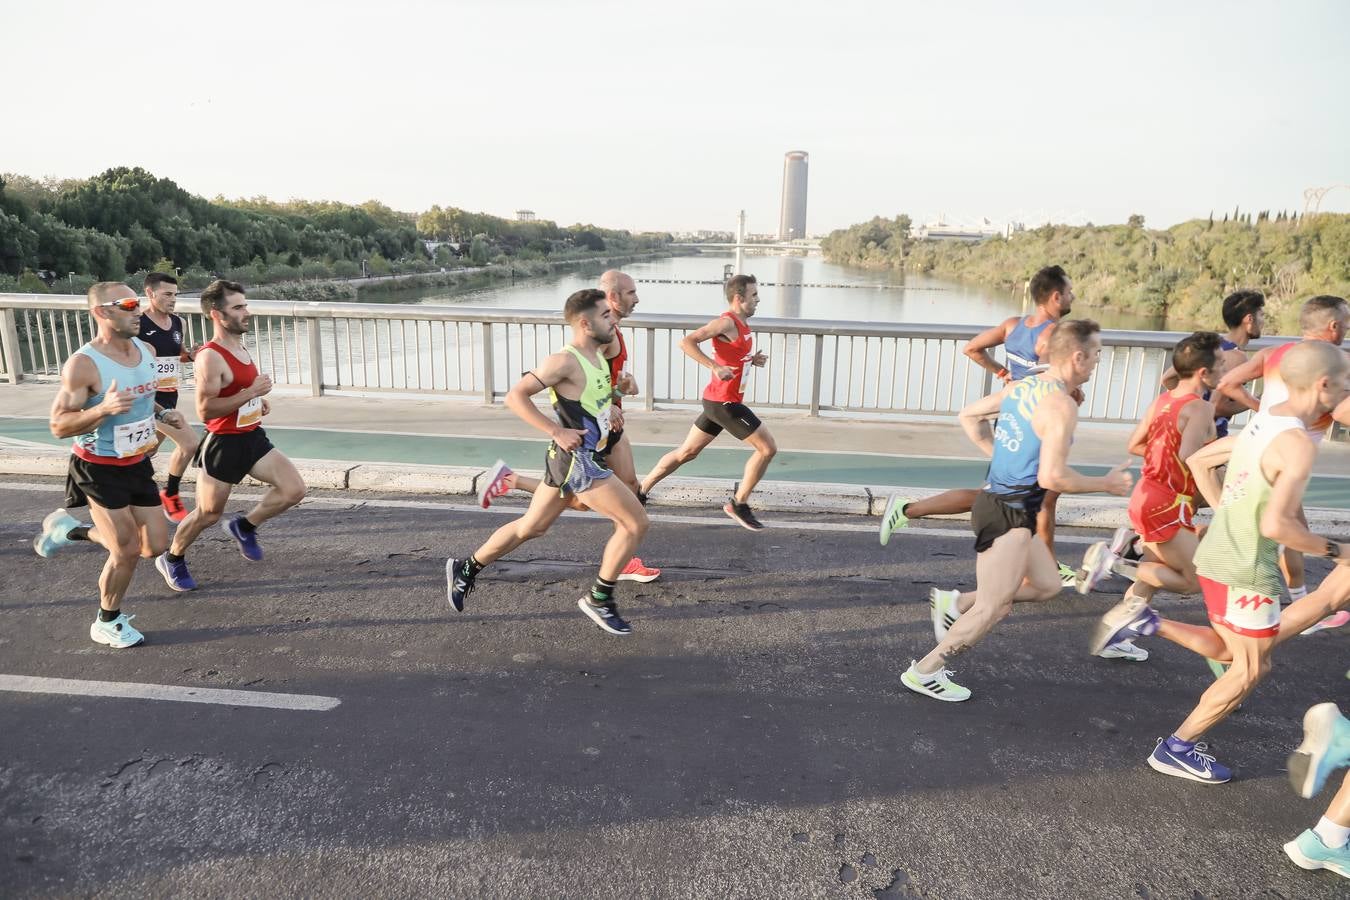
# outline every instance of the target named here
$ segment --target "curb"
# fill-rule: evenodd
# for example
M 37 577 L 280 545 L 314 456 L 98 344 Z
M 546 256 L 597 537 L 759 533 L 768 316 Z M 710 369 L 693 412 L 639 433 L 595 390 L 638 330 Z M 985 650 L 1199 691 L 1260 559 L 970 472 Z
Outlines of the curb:
M 320 488 L 464 497 L 476 497 L 479 478 L 487 473 L 486 467 L 415 465 L 315 459 L 292 459 L 307 485 Z M 891 494 L 914 500 L 943 492 L 939 489 L 897 486 L 764 481 L 756 488 L 754 508 L 769 512 L 798 512 L 880 517 Z M 703 508 L 721 506 L 735 488 L 734 480 L 672 476 L 664 481 L 649 501 L 653 507 Z M 1128 498 L 1096 497 L 1061 497 L 1057 507 L 1058 526 L 1111 529 L 1127 524 Z M 51 447 L 0 447 L 0 475 L 65 476 L 70 453 Z M 1305 508 L 1308 523 L 1315 530 L 1350 530 L 1350 510 L 1327 508 Z M 157 476 L 165 475 L 169 454 L 159 454 L 152 460 Z M 189 468 L 182 481 L 195 482 L 196 468 Z M 1208 521 L 1207 509 L 1197 516 L 1200 522 Z M 968 520 L 968 514 L 940 518 Z M 260 484 L 249 477 L 245 484 Z

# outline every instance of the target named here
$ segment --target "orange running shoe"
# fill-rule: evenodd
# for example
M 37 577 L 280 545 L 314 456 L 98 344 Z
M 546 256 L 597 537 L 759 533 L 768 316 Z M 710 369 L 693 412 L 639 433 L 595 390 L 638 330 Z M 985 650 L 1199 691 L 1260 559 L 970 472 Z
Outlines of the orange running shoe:
M 662 571 L 658 568 L 645 566 L 640 557 L 632 557 L 619 576 L 619 580 L 624 580 L 648 583 L 658 578 Z
M 179 523 L 187 516 L 188 512 L 178 494 L 169 494 L 165 491 L 161 490 L 159 494 L 163 508 L 164 514 L 168 520 L 174 523 Z

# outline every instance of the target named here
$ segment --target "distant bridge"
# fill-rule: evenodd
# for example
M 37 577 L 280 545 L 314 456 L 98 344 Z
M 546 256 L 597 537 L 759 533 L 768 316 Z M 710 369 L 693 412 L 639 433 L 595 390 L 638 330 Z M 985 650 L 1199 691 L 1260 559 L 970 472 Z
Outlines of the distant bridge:
M 740 242 L 677 242 L 667 245 L 673 247 L 714 249 L 744 251 L 787 252 L 801 252 L 805 253 L 820 252 L 821 246 L 819 240 L 797 240 L 787 241 L 762 243 Z

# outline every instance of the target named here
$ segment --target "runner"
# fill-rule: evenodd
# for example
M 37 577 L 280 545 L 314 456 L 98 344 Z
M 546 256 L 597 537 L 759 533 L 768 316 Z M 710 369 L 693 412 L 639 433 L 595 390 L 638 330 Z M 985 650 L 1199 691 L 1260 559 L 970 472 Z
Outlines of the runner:
M 1334 770 L 1350 765 L 1350 721 L 1344 718 L 1335 703 L 1322 703 L 1308 709 L 1303 718 L 1303 741 L 1289 757 L 1287 767 L 1291 784 L 1300 797 L 1310 799 L 1316 795 Z M 1350 773 L 1349 771 L 1318 824 L 1284 845 L 1285 852 L 1295 864 L 1306 870 L 1328 869 L 1345 878 L 1350 878 Z
M 242 284 L 216 279 L 202 291 L 201 298 L 202 315 L 213 324 L 213 339 L 201 346 L 196 357 L 196 406 L 208 432 L 198 449 L 195 460 L 199 468 L 194 509 L 179 525 L 169 550 L 155 560 L 155 566 L 173 591 L 190 591 L 198 586 L 188 569 L 184 555 L 203 530 L 221 520 L 233 488 L 247 475 L 269 485 L 262 498 L 247 512 L 221 522 L 222 530 L 236 541 L 244 559 L 257 562 L 264 556 L 257 539 L 257 527 L 299 503 L 307 491 L 301 476 L 289 459 L 271 444 L 260 422 L 271 411 L 266 396 L 273 389 L 271 377 L 259 373 L 243 340 L 252 322 Z
M 1045 369 L 1046 347 L 1055 327 L 1071 310 L 1075 297 L 1071 281 L 1062 267 L 1054 265 L 1044 267 L 1035 273 L 1028 283 L 1028 289 L 1035 303 L 1035 310 L 1026 317 L 1011 317 L 976 336 L 964 348 L 965 355 L 998 378 L 1006 385 Z M 885 546 L 896 529 L 905 527 L 911 519 L 942 515 L 955 515 L 970 512 L 980 490 L 956 489 L 914 501 L 896 494 L 888 498 L 880 527 L 880 543 Z M 1037 523 L 1037 532 L 1053 553 L 1055 509 L 1058 493 L 1047 492 Z M 1072 567 L 1058 563 L 1059 572 L 1063 586 L 1073 585 L 1076 573 Z M 1005 346 L 1006 368 L 995 361 L 989 351 L 1000 345 Z
M 712 377 L 703 394 L 703 412 L 697 419 L 682 445 L 666 454 L 648 474 L 642 483 L 639 499 L 645 500 L 659 482 L 695 458 L 724 430 L 754 449 L 733 496 L 723 507 L 724 512 L 739 524 L 754 532 L 764 528 L 748 505 L 749 497 L 778 450 L 770 432 L 744 403 L 743 377 L 745 363 L 761 368 L 769 359 L 763 352 L 753 352 L 753 338 L 747 320 L 754 315 L 759 302 L 757 281 L 754 275 L 735 275 L 724 285 L 729 310 L 683 338 L 680 345 L 686 355 L 712 371 Z M 713 357 L 703 354 L 699 344 L 712 340 Z
M 1350 546 L 1311 534 L 1300 515 L 1301 502 L 1317 449 L 1306 429 L 1330 412 L 1346 395 L 1350 364 L 1346 355 L 1327 342 L 1305 342 L 1283 354 L 1278 374 L 1289 392 L 1288 399 L 1254 415 L 1234 442 L 1222 490 L 1213 520 L 1194 559 L 1211 625 L 1199 627 L 1162 619 L 1147 603 L 1131 595 L 1107 613 L 1097 627 L 1091 646 L 1094 652 L 1117 640 L 1155 633 L 1194 650 L 1211 642 L 1206 630 L 1216 631 L 1233 656 L 1233 664 L 1204 693 L 1195 709 L 1170 737 L 1160 738 L 1148 762 L 1156 771 L 1212 785 L 1232 779 L 1231 769 L 1217 762 L 1197 740 L 1227 717 L 1269 671 L 1271 653 L 1280 629 L 1278 545 L 1331 558 L 1341 565 L 1350 564 Z M 1194 469 L 1201 491 L 1209 488 L 1199 469 Z
M 1344 298 L 1320 294 L 1304 302 L 1300 315 L 1301 341 L 1262 349 L 1244 364 L 1227 373 L 1218 386 L 1219 391 L 1234 401 L 1253 411 L 1267 410 L 1287 399 L 1289 392 L 1280 375 L 1279 366 L 1282 356 L 1299 343 L 1323 342 L 1341 346 L 1350 327 L 1350 306 Z M 1292 603 L 1307 594 L 1302 555 L 1288 550 L 1282 550 L 1280 556 L 1281 570 Z M 1329 415 L 1309 426 L 1309 432 L 1314 442 L 1321 442 L 1332 421 Z M 1258 400 L 1244 386 L 1258 377 L 1263 378 L 1264 388 L 1262 397 Z
M 614 596 L 618 577 L 648 528 L 646 514 L 633 492 L 606 468 L 611 428 L 622 428 L 622 414 L 612 406 L 612 386 L 601 348 L 613 340 L 614 320 L 602 290 L 581 290 L 568 297 L 562 312 L 573 330 L 572 343 L 546 358 L 512 387 L 504 401 L 522 420 L 552 437 L 545 460 L 545 483 L 556 490 L 536 490 L 524 516 L 503 526 L 467 558 L 448 558 L 446 568 L 449 603 L 461 612 L 481 570 L 525 542 L 546 533 L 566 507 L 571 494 L 581 495 L 587 506 L 610 519 L 616 527 L 605 548 L 597 577 L 589 592 L 577 600 L 578 607 L 602 629 L 616 635 L 631 634 L 632 628 L 619 616 Z M 547 388 L 559 422 L 551 421 L 534 407 L 532 396 Z
M 155 401 L 156 376 L 153 349 L 138 339 L 140 302 L 132 288 L 117 282 L 98 282 L 89 289 L 87 299 L 98 335 L 77 350 L 63 366 L 61 388 L 52 406 L 50 428 L 56 438 L 74 438 L 66 485 L 66 508 L 89 505 L 92 525 L 83 525 L 61 508 L 48 515 L 32 546 L 45 559 L 74 541 L 89 541 L 104 547 L 109 555 L 99 580 L 100 609 L 90 631 L 91 640 L 118 649 L 137 645 L 145 639 L 121 608 L 140 556 L 155 557 L 167 543 L 167 524 L 159 512 L 161 503 L 148 453 L 154 446 L 156 419 L 181 429 L 185 424 L 179 412 L 159 410 Z
M 909 689 L 943 701 L 966 701 L 971 691 L 951 681 L 950 661 L 976 644 L 1010 611 L 1013 602 L 1049 600 L 1063 589 L 1047 544 L 1034 538 L 1037 511 L 1047 489 L 1068 493 L 1108 492 L 1120 496 L 1128 495 L 1132 480 L 1123 464 L 1102 477 L 1085 477 L 1066 465 L 1069 448 L 1078 413 L 1070 393 L 1089 381 L 1101 355 L 1100 326 L 1088 319 L 1062 323 L 1052 335 L 1048 349 L 1050 364 L 1047 372 L 1029 376 L 963 409 L 959 417 L 969 436 L 991 459 L 987 481 L 972 509 L 971 524 L 976 536 L 976 592 L 934 591 L 931 595 L 936 647 L 902 674 L 901 681 Z M 987 417 L 997 412 L 997 425 L 992 430 Z
M 177 409 L 180 381 L 180 363 L 192 360 L 196 350 L 185 349 L 183 341 L 185 330 L 182 318 L 174 314 L 179 289 L 177 280 L 173 276 L 159 272 L 151 272 L 145 277 L 144 286 L 147 305 L 140 318 L 140 338 L 154 348 L 157 380 L 156 402 L 162 409 Z M 189 427 L 178 428 L 160 421 L 155 424 L 161 438 L 173 441 L 175 448 L 170 460 L 166 486 L 160 493 L 165 516 L 172 522 L 179 523 L 188 514 L 179 495 L 180 481 L 198 446 L 197 434 Z
M 627 368 L 628 352 L 619 324 L 621 320 L 630 316 L 639 302 L 635 280 L 618 270 L 609 270 L 601 275 L 599 287 L 604 293 L 615 324 L 613 341 L 605 346 L 604 352 L 609 364 L 614 406 L 621 409 L 623 395 L 632 396 L 638 393 L 637 383 Z M 503 460 L 497 460 L 485 479 L 479 498 L 482 508 L 489 508 L 492 500 L 512 490 L 534 493 L 542 484 L 541 480 L 515 473 Z M 641 499 L 645 499 L 636 475 L 631 444 L 624 429 L 611 432 L 607 466 Z M 661 569 L 647 566 L 635 555 L 624 568 L 618 579 L 648 583 L 659 577 Z M 589 508 L 574 494 L 570 498 L 573 509 L 585 510 Z
M 1216 436 L 1214 404 L 1202 399 L 1202 392 L 1213 389 L 1224 372 L 1220 336 L 1211 332 L 1197 332 L 1178 342 L 1172 356 L 1172 370 L 1180 377 L 1173 388 L 1156 399 L 1129 439 L 1129 453 L 1145 458 L 1142 475 L 1131 496 L 1128 514 L 1133 531 L 1139 534 L 1152 559 L 1131 565 L 1135 581 L 1125 594 L 1148 601 L 1159 587 L 1182 595 L 1201 592 L 1193 561 L 1199 541 L 1194 520 L 1197 483 L 1184 462 Z M 1091 545 L 1085 555 L 1079 592 L 1086 594 L 1111 572 L 1129 575 L 1121 558 L 1112 553 L 1106 541 Z

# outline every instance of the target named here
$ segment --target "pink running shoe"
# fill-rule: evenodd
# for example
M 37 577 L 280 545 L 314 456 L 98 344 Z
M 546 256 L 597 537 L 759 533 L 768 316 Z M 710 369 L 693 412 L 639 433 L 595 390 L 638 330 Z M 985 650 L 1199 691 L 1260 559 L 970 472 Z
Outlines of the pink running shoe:
M 492 500 L 505 494 L 511 489 L 508 484 L 508 479 L 515 473 L 499 458 L 484 478 L 483 487 L 479 494 L 480 505 L 485 509 L 489 508 Z
M 1322 630 L 1338 628 L 1350 623 L 1350 610 L 1340 610 L 1306 629 L 1302 634 L 1307 635 L 1313 634 Z
M 619 576 L 619 580 L 625 580 L 646 583 L 653 581 L 661 575 L 661 569 L 645 566 L 640 557 L 633 557 L 625 567 Z

